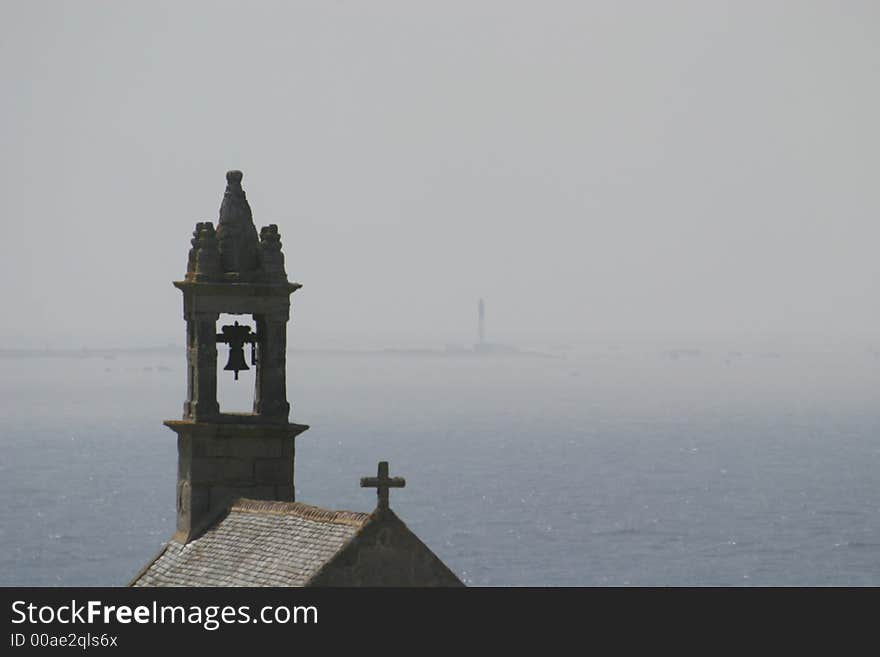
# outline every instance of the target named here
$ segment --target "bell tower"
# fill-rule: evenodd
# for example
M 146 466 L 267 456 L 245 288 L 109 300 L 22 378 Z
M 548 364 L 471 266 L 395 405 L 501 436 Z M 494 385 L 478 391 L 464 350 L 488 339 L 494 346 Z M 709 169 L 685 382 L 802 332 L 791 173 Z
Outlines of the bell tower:
M 177 527 L 176 540 L 184 543 L 198 535 L 235 498 L 294 501 L 294 441 L 308 426 L 289 422 L 290 407 L 286 393 L 286 330 L 290 312 L 290 295 L 302 286 L 288 281 L 277 224 L 263 227 L 258 236 L 242 184 L 242 172 L 229 170 L 216 228 L 211 222 L 198 222 L 193 233 L 185 279 L 173 283 L 183 294 L 183 311 L 186 327 L 187 392 L 182 419 L 164 421 L 178 436 Z M 228 345 L 228 360 L 221 373 L 238 379 L 238 371 L 248 370 L 248 355 L 256 373 L 252 413 L 224 413 L 217 400 L 218 344 Z M 220 314 L 243 316 L 231 325 L 217 327 Z

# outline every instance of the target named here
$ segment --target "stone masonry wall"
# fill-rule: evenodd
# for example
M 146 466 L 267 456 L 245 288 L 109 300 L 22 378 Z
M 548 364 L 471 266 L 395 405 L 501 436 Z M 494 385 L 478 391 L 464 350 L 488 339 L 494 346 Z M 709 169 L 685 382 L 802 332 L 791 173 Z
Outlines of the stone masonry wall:
M 387 511 L 372 521 L 309 582 L 308 586 L 377 586 L 452 587 L 464 585 L 452 571 L 391 511 Z

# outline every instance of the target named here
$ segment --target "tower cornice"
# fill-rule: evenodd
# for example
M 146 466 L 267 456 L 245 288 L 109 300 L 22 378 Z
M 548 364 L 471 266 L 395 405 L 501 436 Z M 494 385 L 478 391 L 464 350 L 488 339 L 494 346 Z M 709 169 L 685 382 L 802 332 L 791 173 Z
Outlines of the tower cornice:
M 172 282 L 173 286 L 185 293 L 191 293 L 209 296 L 239 296 L 250 297 L 273 296 L 288 296 L 303 286 L 295 282 L 271 283 L 234 282 L 207 282 L 182 280 Z

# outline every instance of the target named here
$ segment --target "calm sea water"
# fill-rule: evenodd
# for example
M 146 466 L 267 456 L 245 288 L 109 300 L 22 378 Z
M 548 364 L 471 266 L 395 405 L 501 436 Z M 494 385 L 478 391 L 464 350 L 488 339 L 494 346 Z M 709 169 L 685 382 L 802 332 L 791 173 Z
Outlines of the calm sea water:
M 469 585 L 880 585 L 880 358 L 868 346 L 845 343 L 790 344 L 605 340 L 557 350 L 555 359 L 289 354 L 289 386 L 294 421 L 312 425 L 299 439 L 295 464 L 298 500 L 338 509 L 371 510 L 376 493 L 358 488 L 359 476 L 374 474 L 377 460 L 390 460 L 392 473 L 407 477 L 406 489 L 392 491 L 392 508 Z M 176 437 L 160 421 L 179 417 L 185 389 L 183 356 L 0 360 L 0 491 L 0 585 L 124 585 L 174 531 Z M 234 410 L 250 392 L 246 378 L 235 389 L 223 383 L 224 407 Z

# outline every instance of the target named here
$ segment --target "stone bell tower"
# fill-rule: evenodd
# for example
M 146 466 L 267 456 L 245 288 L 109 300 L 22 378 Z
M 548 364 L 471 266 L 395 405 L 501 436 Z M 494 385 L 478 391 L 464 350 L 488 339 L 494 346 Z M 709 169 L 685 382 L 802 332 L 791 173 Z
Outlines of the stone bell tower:
M 183 292 L 183 310 L 186 323 L 187 391 L 182 420 L 169 420 L 164 423 L 178 435 L 177 530 L 175 540 L 183 543 L 195 537 L 235 498 L 294 501 L 294 441 L 308 426 L 289 422 L 290 407 L 286 394 L 286 329 L 290 311 L 290 295 L 302 286 L 287 280 L 277 225 L 264 226 L 258 236 L 250 207 L 241 186 L 242 172 L 229 171 L 216 229 L 211 222 L 197 222 L 193 235 L 185 279 L 172 284 Z M 220 410 L 217 397 L 218 343 L 229 344 L 229 358 L 224 370 L 235 372 L 248 369 L 244 345 L 248 345 L 256 379 L 252 413 L 230 413 Z M 241 315 L 243 323 L 217 327 L 220 313 Z

